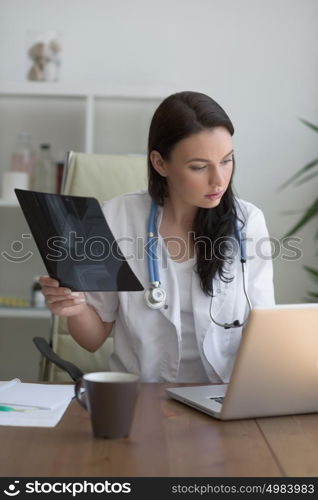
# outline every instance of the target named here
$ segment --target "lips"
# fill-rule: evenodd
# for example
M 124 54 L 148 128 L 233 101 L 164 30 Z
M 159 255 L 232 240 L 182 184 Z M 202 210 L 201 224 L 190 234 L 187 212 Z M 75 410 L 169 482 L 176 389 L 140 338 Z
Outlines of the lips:
M 220 192 L 208 194 L 209 195 L 205 195 L 206 198 L 212 199 L 216 199 L 222 196 L 223 192 L 224 191 L 220 191 Z

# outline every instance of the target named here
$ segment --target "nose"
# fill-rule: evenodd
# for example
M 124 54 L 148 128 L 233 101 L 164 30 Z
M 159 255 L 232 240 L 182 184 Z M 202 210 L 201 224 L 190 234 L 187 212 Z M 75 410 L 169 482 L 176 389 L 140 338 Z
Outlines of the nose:
M 223 176 L 220 167 L 211 165 L 209 168 L 209 175 L 208 180 L 209 186 L 222 187 L 223 185 Z

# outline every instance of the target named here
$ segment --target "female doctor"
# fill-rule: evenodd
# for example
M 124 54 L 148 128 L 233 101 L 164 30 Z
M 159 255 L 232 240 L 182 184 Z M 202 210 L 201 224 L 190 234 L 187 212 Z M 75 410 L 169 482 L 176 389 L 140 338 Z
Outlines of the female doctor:
M 270 245 L 264 217 L 261 211 L 252 204 L 234 197 L 232 183 L 235 164 L 232 138 L 234 128 L 227 114 L 213 99 L 202 93 L 186 91 L 169 96 L 161 103 L 155 112 L 150 125 L 148 144 L 148 192 L 127 193 L 114 198 L 103 205 L 104 214 L 112 231 L 132 269 L 146 290 L 139 292 L 74 292 L 59 286 L 58 282 L 48 277 L 41 277 L 40 281 L 47 305 L 54 314 L 67 317 L 69 331 L 76 341 L 91 353 L 97 350 L 112 332 L 114 340 L 114 351 L 110 360 L 111 370 L 139 373 L 142 381 L 153 382 L 177 382 L 206 383 L 228 382 L 244 327 L 251 309 L 256 306 L 270 306 L 274 304 L 273 278 Z M 140 240 L 144 243 L 140 253 Z

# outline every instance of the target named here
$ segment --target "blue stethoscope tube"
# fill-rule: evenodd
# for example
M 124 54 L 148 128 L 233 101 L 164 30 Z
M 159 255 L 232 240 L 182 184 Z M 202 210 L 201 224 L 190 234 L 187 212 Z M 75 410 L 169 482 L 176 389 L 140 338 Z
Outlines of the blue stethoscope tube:
M 163 307 L 167 308 L 165 303 L 166 299 L 166 293 L 161 287 L 157 255 L 157 245 L 158 241 L 157 226 L 157 219 L 158 207 L 156 203 L 152 200 L 148 223 L 147 236 L 148 266 L 150 286 L 151 285 L 149 289 L 145 291 L 145 301 L 148 307 L 155 309 L 159 309 Z
M 148 263 L 148 267 L 150 287 L 145 293 L 145 299 L 147 306 L 153 309 L 158 309 L 165 307 L 166 293 L 161 287 L 159 272 L 157 253 L 158 234 L 157 233 L 157 222 L 158 206 L 156 202 L 152 200 L 149 218 L 148 220 L 147 237 Z M 211 297 L 209 312 L 212 321 L 216 324 L 226 329 L 242 327 L 247 323 L 249 314 L 252 308 L 246 289 L 244 264 L 246 263 L 246 247 L 238 223 L 237 218 L 235 221 L 234 228 L 235 236 L 239 244 L 240 252 L 240 258 L 242 269 L 243 290 L 248 306 L 248 313 L 246 318 L 241 323 L 238 319 L 230 323 L 219 323 L 213 318 L 212 311 L 212 304 L 213 294 Z
M 147 242 L 148 258 L 148 263 L 149 279 L 150 283 L 154 286 L 158 286 L 160 282 L 157 255 L 157 243 L 158 239 L 157 230 L 157 225 L 156 223 L 158 208 L 157 204 L 152 200 L 148 226 L 148 238 Z

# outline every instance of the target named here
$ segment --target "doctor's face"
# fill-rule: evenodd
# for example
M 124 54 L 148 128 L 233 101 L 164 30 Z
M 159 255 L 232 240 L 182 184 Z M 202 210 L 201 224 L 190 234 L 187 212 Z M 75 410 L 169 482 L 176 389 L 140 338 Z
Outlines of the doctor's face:
M 153 164 L 160 174 L 166 177 L 169 191 L 169 198 L 173 199 L 183 205 L 204 208 L 212 208 L 218 205 L 230 182 L 233 170 L 233 149 L 232 136 L 225 127 L 216 127 L 212 129 L 207 129 L 192 135 L 178 142 L 172 151 L 168 162 L 163 160 L 160 155 L 155 153 L 152 157 Z

